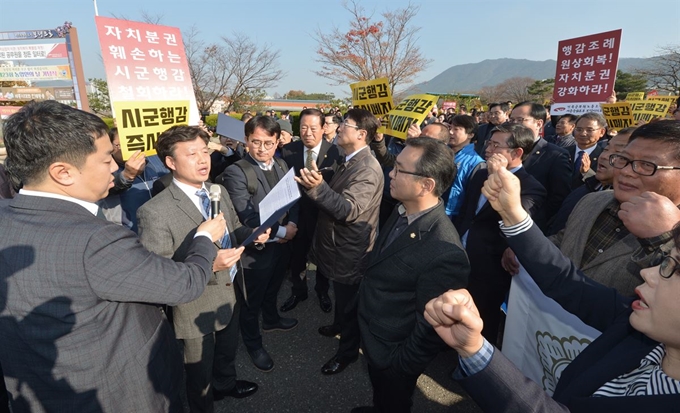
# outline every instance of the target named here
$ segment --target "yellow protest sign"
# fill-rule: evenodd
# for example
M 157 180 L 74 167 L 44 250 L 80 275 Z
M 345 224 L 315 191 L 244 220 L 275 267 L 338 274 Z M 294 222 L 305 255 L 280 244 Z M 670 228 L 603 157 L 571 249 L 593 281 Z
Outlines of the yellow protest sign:
M 630 104 L 633 116 L 636 123 L 640 121 L 648 122 L 653 119 L 666 117 L 665 116 L 671 103 L 658 100 L 645 100 L 643 101 L 634 101 L 626 102 Z
M 147 156 L 156 154 L 156 142 L 159 135 L 169 128 L 175 125 L 186 125 L 188 120 L 189 106 L 189 100 L 181 101 L 124 101 L 114 102 L 120 142 L 123 160 L 127 160 L 135 151 L 142 150 Z
M 633 117 L 630 105 L 628 102 L 619 102 L 610 104 L 602 103 L 600 105 L 602 112 L 606 119 L 609 129 L 612 130 L 618 131 L 627 127 L 635 126 L 636 123 Z
M 377 132 L 383 133 L 387 124 L 387 115 L 393 108 L 393 100 L 388 79 L 386 78 L 379 78 L 373 80 L 357 82 L 350 85 L 352 93 L 352 104 L 355 108 L 359 108 L 367 110 L 380 119 L 383 126 Z
M 644 100 L 645 92 L 629 92 L 626 96 L 625 100 L 627 101 Z
M 406 99 L 405 99 L 395 108 L 389 112 L 389 128 L 384 132 L 400 139 L 406 139 L 407 135 L 407 131 L 410 126 L 415 123 L 419 124 L 423 122 L 438 100 L 437 96 L 427 94 L 409 95 Z
M 670 103 L 669 104 L 669 110 L 670 112 L 670 105 L 671 105 L 678 100 L 678 96 L 662 96 L 657 95 L 653 96 L 648 96 L 648 100 L 658 100 L 666 102 Z M 670 113 L 668 114 L 673 114 L 669 112 Z

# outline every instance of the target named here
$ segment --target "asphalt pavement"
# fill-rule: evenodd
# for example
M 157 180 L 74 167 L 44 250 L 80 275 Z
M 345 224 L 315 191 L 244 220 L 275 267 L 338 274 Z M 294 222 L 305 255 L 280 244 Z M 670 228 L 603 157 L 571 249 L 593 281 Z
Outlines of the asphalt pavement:
M 321 336 L 317 331 L 318 327 L 332 323 L 333 313 L 324 313 L 320 310 L 317 297 L 313 290 L 314 275 L 312 271 L 309 285 L 309 298 L 282 316 L 298 318 L 299 324 L 295 329 L 285 332 L 263 333 L 263 344 L 275 362 L 275 369 L 267 373 L 257 370 L 253 365 L 242 342 L 237 355 L 237 374 L 239 379 L 257 382 L 260 389 L 253 395 L 244 399 L 226 398 L 215 403 L 216 413 L 232 412 L 247 413 L 274 412 L 280 413 L 289 412 L 301 413 L 306 412 L 338 412 L 349 413 L 353 407 L 371 405 L 372 391 L 368 375 L 365 358 L 361 354 L 359 360 L 337 375 L 327 376 L 321 374 L 321 366 L 334 355 L 337 348 L 338 339 Z M 456 353 L 451 350 L 439 354 L 420 378 L 414 396 L 413 412 L 447 412 L 476 413 L 482 411 L 449 376 L 457 361 Z M 290 294 L 290 281 L 285 281 L 279 293 L 279 306 Z

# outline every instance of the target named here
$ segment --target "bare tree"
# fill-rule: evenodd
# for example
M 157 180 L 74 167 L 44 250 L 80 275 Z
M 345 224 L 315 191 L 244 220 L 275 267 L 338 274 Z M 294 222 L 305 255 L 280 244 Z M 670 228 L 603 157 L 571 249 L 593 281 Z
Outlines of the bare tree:
M 243 34 L 235 34 L 231 37 L 222 36 L 222 43 L 206 43 L 199 39 L 199 31 L 193 25 L 190 30 L 183 34 L 185 49 L 198 106 L 201 112 L 207 112 L 217 100 L 223 99 L 228 101 L 228 109 L 241 105 L 247 101 L 262 94 L 255 92 L 272 86 L 286 74 L 278 68 L 279 51 L 273 49 L 268 45 L 259 47 Z
M 651 83 L 653 88 L 666 91 L 676 95 L 680 90 L 680 44 L 671 44 L 660 47 L 656 50 L 659 55 L 652 58 L 653 62 L 651 67 L 637 70 L 636 73 L 645 76 Z
M 374 22 L 371 16 L 366 17 L 364 8 L 360 6 L 356 0 L 351 0 L 342 4 L 350 13 L 350 30 L 344 33 L 337 27 L 330 33 L 323 33 L 319 28 L 314 36 L 318 45 L 317 60 L 322 66 L 316 74 L 330 80 L 336 85 L 340 85 L 383 77 L 387 77 L 391 88 L 394 92 L 398 85 L 406 85 L 412 83 L 416 75 L 427 68 L 431 61 L 423 56 L 417 44 L 420 27 L 412 27 L 412 20 L 419 10 L 418 6 L 409 4 L 406 8 L 382 13 L 383 21 Z
M 532 99 L 531 93 L 529 93 L 528 88 L 535 83 L 535 79 L 524 77 L 513 77 L 515 78 L 510 78 L 496 85 L 484 87 L 479 90 L 478 93 L 482 101 L 486 103 L 508 101 L 519 102 Z

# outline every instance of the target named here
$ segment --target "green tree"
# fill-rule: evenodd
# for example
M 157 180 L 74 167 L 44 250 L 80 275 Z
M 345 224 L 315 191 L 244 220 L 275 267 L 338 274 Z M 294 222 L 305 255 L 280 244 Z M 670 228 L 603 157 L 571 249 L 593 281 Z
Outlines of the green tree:
M 542 103 L 546 101 L 550 101 L 553 95 L 553 93 L 555 82 L 554 78 L 548 78 L 550 79 L 538 80 L 536 81 L 527 88 L 527 91 L 531 97 L 531 99 Z
M 100 115 L 111 116 L 111 108 L 108 85 L 106 80 L 95 78 L 90 78 L 89 80 L 95 91 L 87 94 L 90 107 L 92 111 Z
M 617 96 L 617 100 L 624 100 L 626 96 L 629 92 L 643 92 L 647 90 L 648 81 L 646 76 L 641 74 L 634 74 L 623 72 L 618 69 L 615 85 L 615 89 Z

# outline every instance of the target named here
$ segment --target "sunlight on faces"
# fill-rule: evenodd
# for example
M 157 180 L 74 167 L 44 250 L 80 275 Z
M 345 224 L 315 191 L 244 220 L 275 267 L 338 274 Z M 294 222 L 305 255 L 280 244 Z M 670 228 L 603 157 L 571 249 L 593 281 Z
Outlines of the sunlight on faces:
M 276 149 L 277 137 L 274 135 L 269 135 L 262 127 L 256 127 L 252 134 L 247 137 L 246 144 L 250 155 L 256 160 L 263 163 L 268 164 L 273 157 Z
M 568 118 L 563 117 L 556 123 L 555 128 L 557 135 L 561 136 L 565 136 L 570 134 L 574 132 L 573 131 L 575 127 L 575 123 L 571 122 Z
M 531 117 L 531 106 L 529 105 L 513 108 L 510 117 L 510 123 L 517 123 L 529 128 L 534 132 L 534 137 L 538 137 L 543 125 L 543 121 Z
M 643 176 L 633 172 L 631 163 L 622 169 L 614 169 L 614 196 L 620 202 L 625 202 L 636 196 L 640 196 L 644 191 L 650 191 L 667 197 L 676 205 L 680 204 L 680 170 L 657 170 L 653 176 Z M 621 151 L 621 155 L 632 160 L 642 160 L 663 166 L 680 166 L 680 162 L 675 158 L 676 150 L 672 145 L 665 143 L 642 138 L 637 138 L 631 142 Z
M 278 140 L 278 148 L 281 148 L 292 141 L 292 135 L 290 134 L 286 131 L 282 130 L 280 134 L 280 136 Z
M 90 202 L 95 202 L 106 197 L 109 191 L 113 186 L 113 174 L 118 168 L 112 157 L 113 147 L 107 134 L 105 134 L 95 140 L 95 145 L 96 151 L 86 157 L 85 161 L 81 167 L 77 168 L 71 164 L 67 164 L 72 168 L 71 184 L 64 189 L 67 194 L 74 198 Z
M 406 173 L 407 172 L 416 172 L 416 164 L 422 155 L 424 149 L 406 146 L 397 157 L 395 161 L 395 167 L 390 171 L 389 175 L 391 179 L 390 184 L 390 195 L 395 199 L 401 202 L 407 202 L 416 198 L 421 194 L 423 189 L 422 180 L 426 178 Z
M 468 144 L 473 136 L 472 134 L 467 134 L 465 128 L 461 126 L 452 125 L 449 130 L 449 146 L 453 147 L 456 151 Z
M 508 169 L 518 165 L 517 158 L 517 150 L 508 147 L 508 140 L 512 135 L 511 133 L 501 132 L 495 132 L 487 142 L 485 152 L 485 159 L 489 159 L 494 154 L 499 154 L 508 160 Z
M 505 112 L 502 111 L 500 107 L 497 106 L 490 110 L 487 115 L 487 118 L 490 123 L 494 125 L 499 125 L 506 122 L 508 118 Z
M 680 275 L 677 271 L 667 279 L 660 276 L 659 271 L 659 265 L 641 270 L 640 274 L 645 282 L 635 289 L 641 301 L 633 303 L 634 310 L 629 319 L 632 326 L 654 340 L 675 348 L 680 348 Z M 676 260 L 680 260 L 680 254 L 676 246 L 670 253 Z
M 313 115 L 304 115 L 300 121 L 300 137 L 303 143 L 306 148 L 315 148 L 323 138 L 324 131 L 324 127 L 321 126 L 321 120 L 319 116 Z
M 611 138 L 608 143 L 599 156 L 597 170 L 595 175 L 596 179 L 606 185 L 613 184 L 614 168 L 609 163 L 609 159 L 610 155 L 621 152 L 627 144 L 630 134 L 618 134 Z
M 201 188 L 203 184 L 209 177 L 209 173 L 211 165 L 209 150 L 206 143 L 198 136 L 194 141 L 180 142 L 175 144 L 172 156 L 166 157 L 166 162 L 168 166 L 172 171 L 174 178 L 183 183 L 197 188 Z
M 337 144 L 342 147 L 347 152 L 348 149 L 352 149 L 361 145 L 358 145 L 361 136 L 364 136 L 365 140 L 366 131 L 358 128 L 355 121 L 348 118 L 341 125 L 338 129 L 338 135 Z M 350 154 L 353 150 L 349 152 Z
M 326 116 L 325 118 L 325 122 L 323 128 L 325 134 L 330 137 L 334 137 L 337 132 L 337 130 L 339 126 L 338 124 L 333 122 L 334 117 L 332 116 Z

